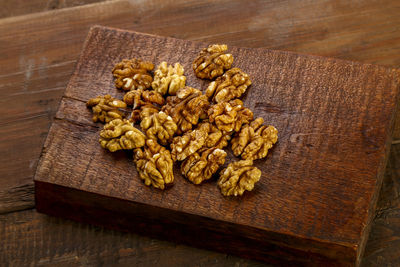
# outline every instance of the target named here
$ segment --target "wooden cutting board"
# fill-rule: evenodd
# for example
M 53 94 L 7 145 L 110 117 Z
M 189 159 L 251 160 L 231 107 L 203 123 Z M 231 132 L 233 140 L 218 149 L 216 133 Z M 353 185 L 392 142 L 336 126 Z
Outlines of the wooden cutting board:
M 175 168 L 175 185 L 165 192 L 145 186 L 139 178 L 132 160 L 132 152 L 109 153 L 98 145 L 99 132 L 103 125 L 91 122 L 91 112 L 84 106 L 87 100 L 99 95 L 110 94 L 121 99 L 124 93 L 115 89 L 111 69 L 122 59 L 135 57 L 151 61 L 157 65 L 162 61 L 179 62 L 185 67 L 188 85 L 204 90 L 209 82 L 196 78 L 191 67 L 192 60 L 206 44 L 95 26 L 90 31 L 74 73 L 63 96 L 57 115 L 46 140 L 35 176 L 36 208 L 40 212 L 117 229 L 132 231 L 261 260 L 282 264 L 350 266 L 358 264 L 368 235 L 391 141 L 391 136 L 398 97 L 399 71 L 379 66 L 280 51 L 231 47 L 235 65 L 249 74 L 253 83 L 243 99 L 246 106 L 253 110 L 256 117 L 263 117 L 267 123 L 275 126 L 279 131 L 279 140 L 266 159 L 257 161 L 256 166 L 262 170 L 262 177 L 253 190 L 238 198 L 227 198 L 222 196 L 214 180 L 199 186 L 193 185 L 180 175 L 179 168 Z M 235 159 L 230 153 L 227 163 Z

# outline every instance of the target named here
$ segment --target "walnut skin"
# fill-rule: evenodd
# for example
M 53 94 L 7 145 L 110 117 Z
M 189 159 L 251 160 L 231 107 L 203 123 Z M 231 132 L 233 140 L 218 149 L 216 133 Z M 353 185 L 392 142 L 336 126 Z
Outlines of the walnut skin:
M 257 167 L 252 166 L 253 162 L 252 160 L 242 160 L 230 163 L 227 167 L 220 172 L 220 178 L 218 182 L 221 192 L 225 196 L 234 196 L 243 195 L 245 190 L 252 191 L 256 182 L 258 182 L 261 176 L 261 172 Z
M 253 118 L 253 112 L 249 109 L 244 107 L 242 101 L 238 99 L 235 99 L 228 102 L 222 102 L 211 106 L 208 112 L 209 117 L 209 121 L 216 124 L 217 128 L 226 133 L 230 133 L 233 131 L 240 131 L 242 124 L 249 123 Z
M 150 87 L 153 80 L 152 75 L 148 72 L 154 69 L 154 65 L 150 62 L 146 62 L 136 58 L 130 60 L 126 59 L 116 64 L 112 71 L 114 78 L 116 78 L 115 83 L 116 88 L 125 90 L 126 91 L 140 89 L 146 89 Z
M 142 132 L 134 127 L 128 120 L 114 119 L 105 125 L 103 129 L 100 133 L 100 137 L 99 141 L 102 147 L 112 152 L 119 150 L 126 149 L 133 149 L 144 146 L 146 137 Z
M 137 90 L 129 91 L 124 95 L 123 100 L 127 105 L 132 105 L 134 110 L 135 109 L 145 105 L 150 104 L 154 105 L 156 104 L 161 106 L 165 104 L 165 100 L 162 95 L 154 91 L 152 91 L 139 89 Z
M 178 89 L 185 87 L 186 79 L 184 75 L 184 69 L 179 63 L 175 63 L 173 68 L 172 65 L 168 65 L 166 61 L 161 62 L 155 72 L 154 79 L 152 83 L 152 88 L 157 92 L 163 95 L 169 94 L 170 95 L 175 95 Z
M 200 90 L 187 86 L 178 90 L 176 96 L 171 96 L 167 98 L 166 105 L 163 106 L 162 109 L 166 114 L 170 115 L 178 127 L 176 134 L 180 135 L 192 129 L 194 125 L 197 125 L 199 119 L 203 117 L 206 113 L 209 103 L 206 96 L 202 94 Z
M 177 129 L 177 126 L 170 116 L 165 113 L 161 111 L 160 112 L 151 114 L 151 115 L 143 118 L 140 124 L 142 130 L 146 133 L 147 137 L 156 140 L 163 145 L 166 145 L 172 140 L 173 136 Z
M 251 85 L 251 81 L 248 75 L 242 71 L 238 68 L 232 68 L 226 72 L 220 77 L 219 77 L 214 81 L 210 83 L 207 89 L 205 94 L 209 99 L 218 103 L 222 102 L 226 102 L 232 99 L 241 97 L 245 92 L 247 88 Z
M 202 123 L 194 130 L 187 132 L 182 136 L 175 136 L 171 144 L 171 154 L 174 161 L 178 160 L 181 161 L 194 153 L 201 148 L 202 148 L 206 141 L 211 125 L 208 123 Z
M 278 138 L 278 133 L 277 129 L 273 126 L 268 126 L 262 125 L 264 121 L 262 118 L 258 118 L 249 124 L 251 125 L 244 125 L 241 130 L 232 140 L 232 149 L 235 156 L 241 155 L 241 159 L 248 159 L 252 160 L 259 159 L 266 157 L 270 148 L 277 142 Z
M 139 148 L 135 150 L 134 155 L 134 161 L 138 170 L 139 176 L 144 182 L 148 186 L 152 185 L 154 187 L 163 190 L 167 186 L 172 184 L 174 180 L 173 169 L 173 163 L 170 152 L 165 148 L 160 145 L 153 139 L 148 139 L 143 149 Z
M 199 184 L 206 180 L 210 179 L 215 172 L 225 163 L 225 159 L 228 154 L 223 150 L 215 147 L 213 148 L 206 148 L 196 152 L 188 157 L 182 162 L 181 167 L 182 174 L 189 180 L 195 184 Z
M 91 99 L 86 103 L 87 107 L 92 107 L 93 115 L 92 119 L 94 123 L 98 121 L 103 122 L 108 122 L 114 119 L 120 119 L 124 118 L 124 113 L 119 110 L 119 108 L 126 108 L 126 104 L 122 101 L 116 99 L 109 95 L 101 96 Z
M 195 73 L 198 78 L 207 79 L 213 79 L 223 74 L 224 70 L 229 69 L 233 62 L 233 58 L 232 54 L 225 53 L 227 50 L 227 45 L 214 44 L 209 46 L 208 48 L 204 48 L 200 53 L 198 57 L 194 60 L 193 65 L 193 69 Z

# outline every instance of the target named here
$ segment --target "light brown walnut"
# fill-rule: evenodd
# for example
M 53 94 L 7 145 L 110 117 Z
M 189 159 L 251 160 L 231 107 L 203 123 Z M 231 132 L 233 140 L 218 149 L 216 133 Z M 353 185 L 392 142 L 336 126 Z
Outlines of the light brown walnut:
M 204 118 L 206 114 L 209 104 L 208 100 L 206 96 L 202 94 L 200 90 L 187 86 L 178 90 L 176 96 L 171 96 L 167 97 L 166 104 L 162 107 L 162 111 L 171 116 L 174 121 L 178 127 L 177 134 L 179 135 L 188 131 L 192 129 L 194 125 L 198 124 L 200 118 Z
M 152 185 L 153 187 L 164 190 L 168 185 L 172 185 L 174 180 L 173 169 L 173 163 L 170 152 L 165 148 L 160 145 L 153 139 L 148 139 L 143 149 L 139 148 L 134 151 L 134 161 L 138 170 L 139 176 L 144 182 L 148 186 Z
M 184 68 L 179 63 L 175 63 L 173 68 L 172 65 L 168 65 L 166 61 L 161 62 L 155 72 L 154 79 L 152 83 L 152 88 L 157 92 L 163 95 L 169 94 L 170 95 L 176 95 L 177 90 L 181 88 L 185 87 L 186 79 L 184 75 Z
M 92 109 L 93 114 L 92 118 L 93 122 L 108 122 L 114 119 L 120 119 L 124 118 L 124 113 L 118 109 L 122 108 L 126 108 L 126 104 L 123 101 L 116 99 L 109 95 L 101 96 L 91 99 L 85 104 Z
M 278 138 L 278 133 L 277 129 L 273 126 L 269 126 L 261 125 L 265 122 L 262 118 L 258 118 L 249 124 L 243 126 L 241 130 L 232 140 L 232 149 L 235 156 L 239 156 L 240 155 L 242 159 L 252 159 L 250 160 L 260 159 L 266 157 L 270 148 L 277 142 Z
M 142 106 L 150 104 L 155 105 L 159 105 L 161 106 L 165 104 L 165 100 L 162 95 L 154 91 L 138 89 L 138 90 L 129 91 L 124 95 L 123 100 L 126 104 L 132 106 L 134 110 Z
M 222 102 L 211 106 L 208 111 L 209 121 L 217 126 L 217 128 L 226 133 L 230 133 L 233 131 L 240 131 L 242 125 L 250 122 L 253 118 L 253 113 L 250 109 L 243 107 L 243 102 L 239 99 L 235 99 L 228 102 Z
M 172 141 L 173 136 L 177 129 L 177 126 L 170 116 L 165 113 L 161 111 L 160 112 L 154 113 L 148 116 L 144 117 L 141 121 L 140 125 L 142 130 L 146 133 L 147 137 L 158 141 L 160 144 L 165 145 Z M 146 116 L 143 113 L 142 116 Z
M 251 85 L 251 81 L 248 75 L 238 68 L 232 68 L 226 72 L 220 77 L 210 83 L 205 93 L 209 100 L 214 101 L 217 103 L 226 102 L 235 98 L 241 97 L 245 92 L 247 88 Z
M 196 129 L 186 132 L 183 136 L 175 136 L 170 146 L 171 148 L 171 154 L 174 161 L 178 160 L 181 161 L 193 154 L 198 150 L 203 147 L 205 143 L 209 133 L 211 125 L 208 123 L 201 123 Z
M 234 162 L 230 163 L 227 167 L 220 172 L 220 177 L 218 183 L 221 193 L 225 196 L 239 196 L 243 195 L 244 191 L 252 191 L 256 182 L 258 182 L 261 176 L 261 171 L 253 165 L 253 160 L 241 160 Z
M 209 46 L 201 51 L 198 57 L 194 61 L 192 66 L 196 76 L 203 79 L 213 79 L 223 74 L 224 70 L 229 69 L 233 62 L 233 58 L 232 54 L 226 53 L 227 49 L 227 45 L 223 44 L 222 45 L 218 44 L 214 44 Z
M 131 116 L 129 120 L 134 123 L 141 122 L 142 119 L 143 121 L 143 118 L 147 117 L 154 113 L 158 113 L 160 110 L 160 108 L 159 107 L 149 103 L 147 103 L 144 105 L 139 107 L 139 109 L 136 109 L 132 111 Z
M 206 180 L 210 179 L 214 173 L 216 173 L 220 166 L 224 165 L 227 154 L 224 150 L 215 147 L 213 148 L 204 148 L 196 152 L 188 157 L 182 162 L 181 167 L 181 171 L 184 176 L 194 184 L 199 184 Z
M 231 137 L 229 134 L 225 133 L 217 128 L 214 124 L 210 124 L 210 129 L 204 145 L 204 147 L 211 148 L 215 147 L 221 149 L 227 146 L 229 141 L 230 141 Z
M 120 62 L 116 64 L 112 71 L 114 78 L 116 78 L 115 83 L 116 88 L 121 89 L 126 91 L 140 89 L 146 89 L 150 87 L 153 80 L 152 76 L 149 71 L 151 71 L 154 69 L 154 65 L 150 62 L 143 61 L 139 59 L 134 58 L 130 60 L 124 59 Z
M 146 137 L 142 132 L 134 127 L 132 123 L 125 119 L 123 120 L 119 119 L 115 119 L 104 125 L 103 129 L 100 133 L 100 137 L 99 141 L 102 147 L 112 152 L 119 150 L 126 149 L 133 149 L 144 146 Z

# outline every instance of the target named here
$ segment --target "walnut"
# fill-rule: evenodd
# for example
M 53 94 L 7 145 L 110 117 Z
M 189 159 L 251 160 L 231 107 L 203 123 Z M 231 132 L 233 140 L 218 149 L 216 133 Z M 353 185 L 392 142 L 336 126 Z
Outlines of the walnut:
M 266 157 L 269 149 L 277 142 L 278 138 L 278 133 L 277 129 L 273 126 L 268 126 L 262 125 L 264 121 L 262 118 L 258 118 L 249 124 L 243 126 L 241 130 L 232 140 L 232 149 L 235 156 L 241 155 L 242 159 L 252 159 L 250 160 L 260 159 Z
M 165 148 L 160 145 L 153 139 L 148 139 L 143 149 L 139 148 L 135 150 L 134 155 L 134 160 L 140 177 L 144 182 L 147 186 L 153 185 L 152 186 L 159 189 L 165 189 L 165 187 L 173 183 L 174 179 L 173 170 L 173 163 L 170 152 Z
M 142 120 L 146 117 L 148 117 L 154 113 L 156 113 L 160 111 L 160 108 L 150 103 L 146 103 L 146 104 L 142 106 L 138 109 L 133 110 L 131 114 L 130 121 L 134 123 L 139 122 Z
M 145 89 L 150 87 L 153 79 L 149 71 L 153 70 L 154 66 L 151 62 L 146 62 L 139 59 L 134 59 L 129 60 L 125 59 L 117 64 L 116 64 L 112 71 L 113 75 L 116 79 L 115 81 L 115 85 L 118 89 L 122 89 L 126 91 L 138 89 Z
M 215 147 L 213 148 L 205 148 L 198 151 L 188 157 L 182 162 L 181 167 L 182 174 L 189 180 L 195 184 L 199 184 L 206 180 L 210 179 L 215 172 L 225 163 L 225 159 L 228 154 L 223 150 Z
M 162 109 L 166 114 L 170 115 L 178 127 L 177 134 L 179 135 L 188 131 L 192 129 L 194 124 L 195 125 L 198 123 L 199 119 L 203 117 L 206 113 L 209 103 L 206 96 L 202 94 L 200 90 L 187 86 L 178 90 L 176 96 L 167 97 L 166 105 L 163 106 Z
M 126 149 L 132 149 L 144 146 L 146 137 L 142 132 L 134 127 L 128 120 L 114 119 L 105 125 L 103 129 L 100 133 L 100 137 L 99 141 L 102 147 L 107 149 L 112 152 L 119 150 Z
M 197 77 L 204 79 L 213 79 L 223 74 L 224 70 L 229 69 L 233 62 L 233 58 L 232 54 L 224 53 L 227 49 L 227 45 L 214 44 L 209 46 L 208 48 L 204 48 L 200 53 L 198 57 L 194 60 L 193 65 L 193 69 Z
M 230 163 L 227 167 L 220 172 L 220 178 L 218 182 L 221 192 L 225 196 L 237 196 L 243 194 L 245 190 L 250 191 L 254 188 L 254 184 L 259 181 L 261 175 L 261 171 L 256 167 L 252 166 L 253 162 L 252 160 L 241 160 L 234 162 Z
M 175 63 L 173 68 L 172 65 L 168 65 L 167 62 L 161 62 L 155 72 L 154 79 L 152 83 L 152 87 L 154 90 L 162 95 L 168 94 L 171 95 L 175 95 L 178 89 L 185 87 L 186 79 L 184 75 L 184 68 L 179 63 Z
M 217 78 L 215 81 L 211 82 L 206 90 L 206 95 L 209 99 L 218 103 L 222 102 L 226 102 L 234 98 L 238 98 L 244 94 L 247 88 L 251 85 L 251 81 L 248 75 L 242 71 L 238 68 L 233 68 L 225 72 L 222 76 Z
M 156 140 L 163 145 L 166 145 L 172 140 L 173 136 L 177 129 L 177 126 L 170 116 L 165 113 L 161 111 L 160 112 L 151 114 L 150 116 L 146 116 L 142 112 L 141 116 L 145 116 L 142 120 L 140 124 L 142 130 L 146 133 L 147 137 Z
M 222 102 L 211 106 L 208 111 L 209 119 L 211 123 L 215 123 L 218 129 L 227 133 L 234 131 L 238 132 L 243 124 L 248 123 L 253 119 L 253 113 L 250 109 L 243 107 L 243 103 L 240 99 L 236 99 L 228 102 Z
M 209 133 L 211 125 L 208 123 L 201 123 L 196 129 L 187 132 L 182 136 L 175 136 L 171 144 L 171 154 L 174 161 L 178 160 L 181 161 L 194 153 L 201 148 L 202 148 L 205 143 Z
M 212 148 L 215 147 L 221 149 L 227 146 L 229 141 L 231 138 L 231 136 L 218 129 L 217 127 L 211 124 L 209 132 L 205 142 L 204 146 L 208 148 Z
M 98 121 L 103 122 L 108 122 L 114 119 L 121 119 L 124 117 L 124 113 L 119 110 L 119 108 L 126 108 L 126 104 L 122 101 L 116 99 L 109 95 L 101 96 L 91 99 L 86 103 L 87 107 L 92 107 L 93 115 L 92 119 L 94 123 Z
M 152 91 L 139 89 L 137 90 L 129 91 L 124 95 L 123 100 L 127 105 L 132 105 L 134 110 L 135 109 L 148 104 L 156 104 L 161 106 L 165 104 L 165 100 L 162 95 L 154 91 Z

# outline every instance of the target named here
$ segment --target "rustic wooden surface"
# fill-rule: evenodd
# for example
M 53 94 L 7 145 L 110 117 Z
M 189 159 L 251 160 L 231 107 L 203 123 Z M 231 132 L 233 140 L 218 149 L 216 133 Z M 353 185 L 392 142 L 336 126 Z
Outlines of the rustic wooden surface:
M 245 70 L 252 79 L 252 86 L 243 99 L 244 105 L 253 110 L 255 117 L 261 117 L 279 130 L 279 140 L 267 160 L 256 161 L 256 166 L 262 170 L 262 176 L 255 190 L 241 198 L 227 199 L 222 196 L 214 183 L 207 183 L 201 186 L 193 186 L 180 175 L 179 169 L 175 169 L 176 184 L 167 191 L 153 190 L 143 186 L 133 166 L 131 158 L 124 158 L 119 154 L 106 153 L 98 144 L 98 135 L 101 125 L 90 121 L 91 115 L 84 103 L 89 99 L 106 93 L 121 98 L 124 93 L 115 89 L 110 69 L 122 59 L 136 57 L 158 64 L 162 61 L 180 62 L 186 71 L 188 85 L 205 90 L 209 82 L 196 78 L 191 69 L 192 60 L 206 44 L 99 27 L 93 27 L 89 34 L 76 68 L 62 99 L 60 107 L 48 136 L 35 177 L 36 187 L 36 206 L 38 210 L 55 215 L 64 215 L 68 218 L 84 218 L 79 214 L 68 215 L 68 211 L 95 200 L 88 208 L 104 207 L 89 214 L 99 224 L 118 226 L 104 216 L 105 210 L 114 210 L 119 200 L 110 199 L 103 205 L 103 197 L 111 197 L 127 201 L 121 218 L 128 218 L 132 215 L 146 217 L 157 214 L 156 219 L 187 225 L 194 230 L 199 223 L 204 228 L 221 232 L 228 236 L 237 235 L 261 241 L 272 239 L 274 244 L 282 246 L 283 258 L 289 259 L 285 248 L 297 249 L 305 254 L 302 260 L 300 251 L 294 255 L 308 264 L 312 262 L 339 261 L 343 264 L 355 263 L 363 249 L 370 219 L 374 214 L 376 197 L 379 191 L 390 146 L 394 115 L 397 105 L 400 72 L 389 68 L 264 49 L 250 49 L 231 47 L 230 51 L 234 56 L 234 66 Z M 153 206 L 166 211 L 148 212 L 142 211 Z M 128 202 L 144 204 L 140 211 Z M 78 197 L 78 191 L 96 193 Z M 57 187 L 53 190 L 52 184 L 68 188 L 62 190 Z M 228 163 L 234 161 L 235 157 L 229 157 Z M 244 251 L 238 251 L 242 255 L 249 255 Z M 258 253 L 263 254 L 264 246 Z M 201 224 L 199 218 L 205 218 Z
M 0 97 L 1 104 L 0 129 L 0 150 L 6 152 L 0 161 L 0 212 L 9 212 L 34 207 L 32 178 L 37 162 L 39 153 L 63 91 L 70 76 L 90 24 L 100 24 L 175 37 L 212 42 L 224 42 L 240 46 L 282 49 L 385 65 L 400 68 L 399 2 L 395 0 L 385 1 L 314 1 L 255 1 L 251 3 L 235 1 L 191 1 L 183 4 L 179 1 L 116 1 L 17 17 L 0 20 Z M 385 204 L 372 229 L 373 240 L 367 244 L 365 266 L 399 265 L 398 240 L 400 236 L 398 217 L 400 206 L 397 200 L 399 196 L 398 169 L 387 184 L 392 191 L 381 194 Z M 2 8 L 9 2 L 13 2 L 13 10 L 5 12 L 7 17 L 19 10 L 17 14 L 25 14 L 43 9 L 31 8 L 32 1 L 17 2 L 1 0 Z M 400 123 L 397 123 L 394 144 L 400 137 Z M 392 161 L 400 161 L 399 154 L 394 153 Z M 77 1 L 59 1 L 60 6 Z M 17 219 L 8 223 L 16 223 L 21 219 Z M 46 257 L 45 251 L 41 256 Z M 92 1 L 82 0 L 87 3 Z

